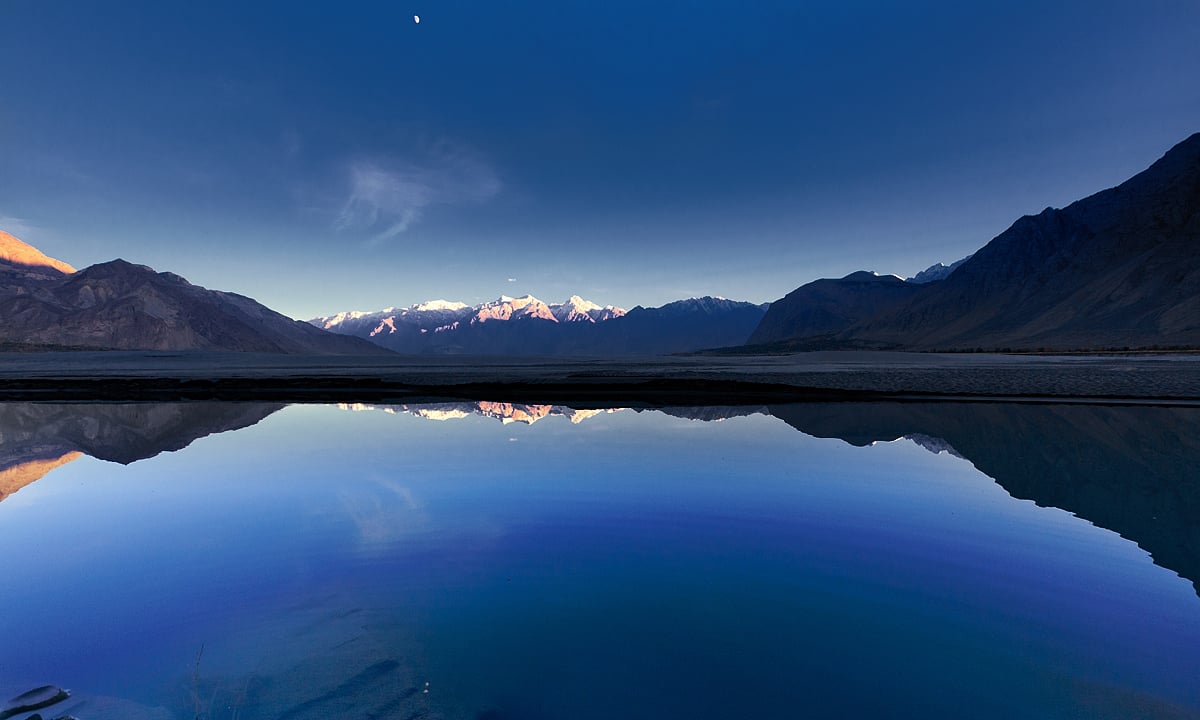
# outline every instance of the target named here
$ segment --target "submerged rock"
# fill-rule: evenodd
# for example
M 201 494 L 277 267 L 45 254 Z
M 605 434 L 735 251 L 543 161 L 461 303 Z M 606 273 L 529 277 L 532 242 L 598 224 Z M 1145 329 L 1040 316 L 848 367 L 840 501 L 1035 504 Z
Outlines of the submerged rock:
M 70 692 L 52 685 L 46 685 L 29 691 L 13 698 L 0 709 L 0 720 L 5 720 L 19 714 L 41 709 L 56 704 L 70 697 Z

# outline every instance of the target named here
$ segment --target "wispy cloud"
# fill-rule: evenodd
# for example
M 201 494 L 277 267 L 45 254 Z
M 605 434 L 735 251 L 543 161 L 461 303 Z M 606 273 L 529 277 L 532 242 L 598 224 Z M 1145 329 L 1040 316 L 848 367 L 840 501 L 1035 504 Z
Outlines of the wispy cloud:
M 38 234 L 36 226 L 21 218 L 15 217 L 0 213 L 0 230 L 8 233 L 20 239 L 27 241 L 31 241 Z
M 333 226 L 340 232 L 353 232 L 369 234 L 368 241 L 374 245 L 398 237 L 420 220 L 426 209 L 432 206 L 484 202 L 500 192 L 502 184 L 493 168 L 473 153 L 453 144 L 443 142 L 434 146 L 418 158 L 359 158 L 347 166 L 348 193 Z
M 393 544 L 408 535 L 419 533 L 429 525 L 429 517 L 411 489 L 395 481 L 378 477 L 371 477 L 371 481 L 340 492 L 344 515 L 355 525 L 364 546 L 375 547 Z

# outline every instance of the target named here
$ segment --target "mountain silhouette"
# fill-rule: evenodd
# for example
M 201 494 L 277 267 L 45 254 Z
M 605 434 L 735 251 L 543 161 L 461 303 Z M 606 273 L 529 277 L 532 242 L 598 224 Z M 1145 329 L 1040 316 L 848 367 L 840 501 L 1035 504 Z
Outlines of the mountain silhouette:
M 324 354 L 377 354 L 385 352 L 371 343 L 322 331 L 306 323 L 292 320 L 242 295 L 209 290 L 192 284 L 178 275 L 163 273 L 118 259 L 69 273 L 70 266 L 50 258 L 3 232 L 0 244 L 0 346 L 10 350 L 66 349 L 189 350 Z
M 831 325 L 815 326 L 804 320 L 820 310 L 822 297 L 797 291 L 775 304 L 768 323 L 756 332 L 754 342 L 788 340 L 794 349 L 806 349 L 814 338 L 819 346 L 932 350 L 1053 350 L 1200 347 L 1200 134 L 1195 134 L 1174 147 L 1147 169 L 1122 184 L 1056 210 L 1048 208 L 1038 215 L 1023 217 L 940 280 L 919 285 L 908 298 L 880 297 L 876 307 L 859 320 L 847 313 L 847 326 L 828 337 Z
M 871 272 L 859 271 L 838 279 L 820 279 L 801 286 L 770 306 L 747 342 L 753 345 L 777 342 L 799 337 L 810 338 L 835 335 L 877 313 L 883 308 L 891 307 L 912 297 L 923 285 L 906 281 L 893 275 L 877 275 Z

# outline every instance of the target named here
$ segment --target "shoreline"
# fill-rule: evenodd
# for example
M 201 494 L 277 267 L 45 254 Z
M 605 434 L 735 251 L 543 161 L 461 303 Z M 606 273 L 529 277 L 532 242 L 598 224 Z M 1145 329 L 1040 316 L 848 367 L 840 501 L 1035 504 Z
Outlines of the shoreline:
M 0 354 L 0 401 L 164 401 L 197 400 L 319 402 L 437 401 L 471 399 L 532 403 L 580 403 L 595 406 L 636 405 L 749 405 L 792 402 L 937 401 L 1200 405 L 1200 354 L 1124 356 L 937 354 L 853 351 L 762 356 L 598 359 L 301 356 L 190 352 L 115 352 Z

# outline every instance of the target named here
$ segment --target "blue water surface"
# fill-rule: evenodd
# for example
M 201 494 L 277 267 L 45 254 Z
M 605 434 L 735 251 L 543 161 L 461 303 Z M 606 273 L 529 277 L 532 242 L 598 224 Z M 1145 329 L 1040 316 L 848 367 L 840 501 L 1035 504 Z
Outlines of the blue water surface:
M 218 718 L 394 717 L 537 718 L 988 718 L 1199 717 L 1200 599 L 1188 581 L 1158 565 L 1137 544 L 1062 510 L 1015 499 L 967 460 L 902 439 L 865 446 L 809 437 L 766 413 L 708 423 L 649 411 L 603 413 L 574 424 L 553 416 L 528 426 L 475 415 L 440 421 L 375 408 L 291 405 L 250 428 L 203 437 L 186 448 L 124 466 L 81 456 L 0 501 L 0 691 L 13 695 L 46 682 L 73 689 L 77 717 Z

